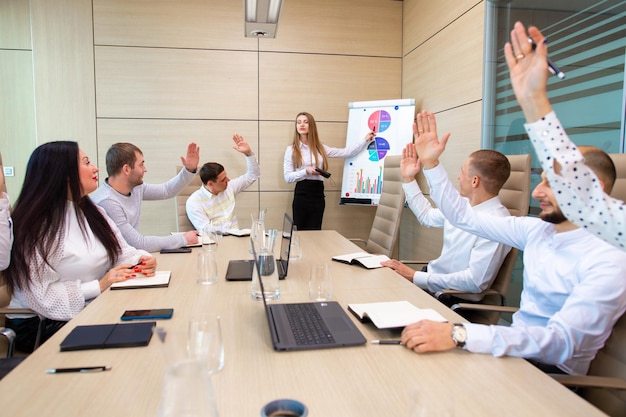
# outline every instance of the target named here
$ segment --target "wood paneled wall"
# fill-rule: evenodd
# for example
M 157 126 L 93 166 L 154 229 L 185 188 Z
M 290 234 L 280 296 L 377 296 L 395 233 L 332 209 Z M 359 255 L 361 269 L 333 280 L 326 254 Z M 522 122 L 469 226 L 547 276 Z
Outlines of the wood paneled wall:
M 403 22 L 403 97 L 414 97 L 416 101 L 416 111 L 429 110 L 436 114 L 439 133 L 451 132 L 452 134 L 442 161 L 451 179 L 456 183 L 461 166 L 469 154 L 481 146 L 482 85 L 484 17 L 484 2 L 475 0 L 404 0 Z M 442 229 L 428 229 L 421 226 L 407 207 L 403 214 L 399 245 L 401 259 L 427 260 L 436 258 L 440 253 L 442 242 Z M 425 193 L 429 192 L 425 178 L 419 173 L 418 181 Z
M 237 214 L 244 221 L 261 208 L 268 208 L 270 224 L 279 227 L 283 211 L 290 211 L 293 185 L 283 182 L 282 157 L 293 136 L 293 122 L 298 111 L 307 111 L 315 115 L 323 141 L 332 146 L 344 146 L 349 102 L 414 97 L 418 107 L 437 111 L 441 128 L 454 132 L 443 163 L 454 178 L 465 156 L 480 145 L 483 0 L 407 0 L 403 2 L 388 0 L 285 0 L 276 39 L 244 38 L 242 2 L 227 0 L 54 0 L 0 0 L 0 85 L 2 89 L 0 143 L 5 165 L 16 167 L 16 177 L 6 179 L 13 199 L 17 197 L 26 161 L 34 147 L 49 140 L 76 139 L 101 169 L 101 181 L 106 177 L 104 155 L 113 142 L 128 141 L 137 144 L 145 154 L 148 171 L 145 181 L 156 183 L 171 178 L 190 140 L 200 144 L 202 161 L 222 161 L 231 179 L 245 171 L 245 160 L 231 148 L 231 135 L 236 132 L 244 135 L 260 158 L 262 178 L 238 199 Z M 343 160 L 331 160 L 332 179 L 326 182 L 327 206 L 323 228 L 335 229 L 346 236 L 367 238 L 375 208 L 339 205 Z M 165 234 L 175 229 L 174 200 L 145 203 L 141 228 L 143 233 Z M 410 257 L 423 246 L 437 254 L 436 244 L 417 228 L 413 216 L 404 215 L 400 246 L 401 256 Z

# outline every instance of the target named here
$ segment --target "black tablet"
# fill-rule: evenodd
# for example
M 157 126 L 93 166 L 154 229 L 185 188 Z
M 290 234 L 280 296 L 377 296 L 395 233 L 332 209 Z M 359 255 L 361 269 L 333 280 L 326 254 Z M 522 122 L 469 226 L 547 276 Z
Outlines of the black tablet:
M 253 260 L 231 260 L 229 262 L 226 274 L 226 281 L 251 281 L 252 277 L 254 262 Z

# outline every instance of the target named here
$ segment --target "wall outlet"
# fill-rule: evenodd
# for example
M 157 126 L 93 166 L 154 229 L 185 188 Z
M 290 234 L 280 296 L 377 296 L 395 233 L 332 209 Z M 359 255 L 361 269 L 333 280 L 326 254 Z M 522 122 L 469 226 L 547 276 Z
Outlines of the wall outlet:
M 4 176 L 7 177 L 11 177 L 15 175 L 14 172 L 14 167 L 5 166 L 4 168 L 3 166 L 4 172 Z

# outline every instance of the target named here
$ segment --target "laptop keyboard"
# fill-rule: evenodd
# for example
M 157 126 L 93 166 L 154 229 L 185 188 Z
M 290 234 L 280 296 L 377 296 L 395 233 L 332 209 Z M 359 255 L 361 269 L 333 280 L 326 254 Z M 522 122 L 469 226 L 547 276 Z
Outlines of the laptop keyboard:
M 303 303 L 301 304 L 284 304 L 285 309 L 291 329 L 298 345 L 314 345 L 334 343 L 335 341 L 325 324 L 320 314 L 312 303 Z

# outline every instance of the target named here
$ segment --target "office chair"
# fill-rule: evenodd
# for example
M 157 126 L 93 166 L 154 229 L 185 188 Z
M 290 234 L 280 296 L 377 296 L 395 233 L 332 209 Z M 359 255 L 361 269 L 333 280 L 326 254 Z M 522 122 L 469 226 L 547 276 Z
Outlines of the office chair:
M 615 198 L 619 199 L 626 202 L 626 154 L 619 153 L 621 154 L 609 154 L 615 165 L 616 169 L 616 180 L 610 195 Z
M 0 316 L 2 316 L 2 322 L 0 326 L 0 335 L 6 339 L 7 345 L 7 351 L 6 358 L 0 359 L 0 380 L 24 359 L 24 357 L 13 357 L 14 352 L 15 340 L 16 335 L 13 329 L 4 327 L 4 316 L 7 314 L 36 314 L 31 309 L 17 309 L 7 307 L 11 298 L 3 281 L 2 273 L 0 271 Z M 35 346 L 39 346 L 40 339 L 43 328 L 43 322 L 40 317 L 40 324 L 36 341 Z M 0 187 L 0 192 L 7 192 L 6 183 Z M 3 170 L 2 157 L 0 153 L 0 170 Z
M 187 232 L 195 229 L 189 220 L 186 213 L 186 202 L 190 195 L 202 186 L 202 182 L 199 175 L 196 175 L 190 183 L 182 189 L 182 190 L 175 198 L 175 206 L 177 222 L 177 232 Z M 183 168 L 179 165 L 176 169 L 177 174 Z
M 397 241 L 402 212 L 405 200 L 400 167 L 401 156 L 386 156 L 384 160 L 384 171 L 382 191 L 370 232 L 368 240 L 352 238 L 349 240 L 363 244 L 366 251 L 375 254 L 382 254 L 392 257 Z
M 435 296 L 439 299 L 451 296 L 465 300 L 470 303 L 458 303 L 453 305 L 452 309 L 465 317 L 471 322 L 487 324 L 496 324 L 500 318 L 501 310 L 494 311 L 482 308 L 483 305 L 491 305 L 506 306 L 506 296 L 512 277 L 514 267 L 518 253 L 518 249 L 512 248 L 505 258 L 490 287 L 481 293 L 470 293 L 448 289 L 437 292 Z M 524 216 L 528 214 L 530 198 L 530 169 L 531 157 L 529 153 L 521 155 L 507 155 L 511 166 L 511 174 L 499 193 L 499 197 L 503 205 L 508 208 L 511 215 L 518 216 Z
M 568 387 L 579 387 L 578 394 L 592 404 L 609 415 L 615 417 L 622 417 L 626 415 L 626 314 L 618 320 L 604 346 L 597 354 L 591 363 L 588 374 L 584 376 L 578 376 L 555 374 L 549 375 L 559 382 Z
M 614 417 L 626 415 L 626 314 L 618 320 L 604 346 L 597 354 L 591 364 L 587 376 L 550 375 L 555 379 L 566 386 L 579 388 L 578 393 L 589 402 L 607 414 Z M 626 154 L 609 154 L 615 164 L 617 177 L 611 195 L 613 197 L 626 201 Z

